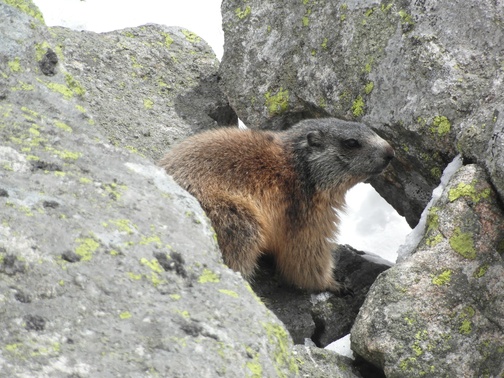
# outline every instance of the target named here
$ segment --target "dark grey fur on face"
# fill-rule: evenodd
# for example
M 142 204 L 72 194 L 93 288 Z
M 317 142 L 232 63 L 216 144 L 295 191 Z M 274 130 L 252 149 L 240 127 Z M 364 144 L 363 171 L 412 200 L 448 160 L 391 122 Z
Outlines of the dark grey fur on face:
M 381 172 L 394 157 L 394 151 L 390 145 L 367 126 L 361 123 L 345 121 L 333 118 L 315 119 L 302 121 L 289 130 L 287 138 L 291 140 L 291 147 L 295 152 L 297 170 L 305 178 L 307 183 L 313 183 L 316 187 L 311 188 L 324 190 L 336 187 L 351 180 L 363 181 L 370 176 Z

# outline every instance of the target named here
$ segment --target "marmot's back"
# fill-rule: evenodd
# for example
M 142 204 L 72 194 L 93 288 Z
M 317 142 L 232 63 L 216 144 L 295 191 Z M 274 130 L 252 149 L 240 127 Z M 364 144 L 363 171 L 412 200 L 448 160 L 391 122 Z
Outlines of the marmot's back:
M 364 124 L 329 118 L 303 121 L 284 133 L 233 129 L 221 129 L 209 131 L 190 137 L 175 147 L 160 161 L 160 165 L 184 188 L 197 198 L 211 220 L 225 261 L 233 269 L 239 271 L 247 278 L 253 274 L 260 254 L 267 253 L 274 255 L 277 268 L 288 281 L 302 288 L 340 292 L 344 287 L 333 279 L 332 241 L 337 231 L 338 218 L 333 208 L 340 209 L 344 204 L 344 195 L 350 187 L 383 170 L 394 156 L 392 147 Z
M 263 191 L 269 187 L 285 185 L 285 180 L 293 178 L 292 163 L 288 163 L 289 158 L 282 146 L 282 141 L 276 133 L 226 128 L 222 128 L 201 133 L 187 139 L 176 146 L 165 155 L 159 164 L 183 187 L 192 192 L 204 191 L 209 187 L 218 187 L 224 190 L 252 193 Z

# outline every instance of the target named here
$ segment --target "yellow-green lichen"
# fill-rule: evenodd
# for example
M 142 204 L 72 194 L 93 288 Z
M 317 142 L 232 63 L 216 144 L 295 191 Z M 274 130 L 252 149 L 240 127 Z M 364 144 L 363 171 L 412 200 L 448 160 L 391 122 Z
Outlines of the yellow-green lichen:
M 35 118 L 39 118 L 40 114 L 39 113 L 32 110 L 24 106 L 20 109 L 25 113 L 26 113 L 31 117 Z M 25 117 L 25 118 L 30 119 L 26 114 Z
M 374 88 L 374 83 L 371 81 L 367 83 L 364 89 L 365 94 L 369 95 L 372 92 Z
M 189 319 L 190 317 L 190 313 L 186 310 L 175 310 L 175 312 L 182 316 L 185 319 Z
M 457 187 L 450 189 L 448 197 L 451 203 L 461 197 L 467 197 L 471 199 L 474 203 L 478 203 L 480 201 L 489 197 L 491 193 L 491 189 L 487 188 L 479 192 L 477 192 L 473 184 L 476 183 L 471 184 L 459 183 Z
M 473 238 L 471 233 L 463 233 L 460 228 L 457 227 L 454 231 L 452 236 L 449 238 L 449 242 L 452 249 L 463 257 L 467 259 L 471 259 L 472 260 L 476 258 L 476 250 L 475 250 Z
M 439 233 L 434 236 L 431 236 L 426 239 L 425 243 L 430 247 L 434 247 L 438 244 L 443 241 L 444 237 Z
M 239 294 L 234 291 L 225 289 L 219 289 L 219 292 L 232 297 L 235 298 L 239 298 Z
M 319 99 L 318 106 L 322 108 L 326 108 L 327 107 L 327 103 L 325 98 L 322 97 Z
M 448 269 L 446 270 L 445 270 L 441 273 L 433 278 L 432 281 L 433 284 L 439 286 L 447 285 L 451 280 L 451 276 L 453 272 L 452 270 Z
M 341 22 L 345 21 L 347 17 L 346 13 L 348 9 L 348 5 L 347 4 L 344 4 L 340 5 L 340 13 L 341 11 L 340 20 Z
M 412 345 L 412 349 L 416 356 L 418 357 L 422 355 L 423 354 L 423 350 L 419 344 L 420 343 L 416 342 Z
M 373 59 L 370 59 L 366 64 L 364 68 L 364 73 L 368 73 L 367 74 L 371 73 L 373 61 Z
M 324 38 L 322 43 L 321 46 L 324 50 L 327 49 L 328 38 Z
M 143 66 L 139 63 L 138 62 L 136 56 L 130 56 L 130 59 L 132 63 L 132 67 L 135 68 L 143 68 Z
M 201 40 L 201 38 L 196 34 L 187 30 L 182 30 L 182 32 L 184 35 L 187 41 L 194 44 L 195 43 L 199 43 Z
M 433 167 L 432 169 L 431 167 L 430 173 L 432 177 L 439 180 L 441 178 L 442 174 L 442 172 L 440 168 L 438 167 Z
M 76 103 L 75 108 L 82 113 L 85 113 L 86 111 L 86 109 L 82 106 L 77 104 Z
M 430 128 L 431 133 L 436 134 L 440 136 L 443 136 L 449 133 L 451 129 L 451 124 L 447 117 L 443 116 L 436 116 L 434 118 Z
M 36 6 L 35 4 L 30 1 L 22 0 L 4 0 L 2 1 L 6 4 L 17 8 L 23 12 L 43 23 L 44 23 L 44 19 L 42 14 Z
M 27 83 L 20 81 L 18 82 L 18 86 L 12 87 L 11 88 L 12 91 L 33 91 L 35 88 L 33 84 Z
M 409 316 L 406 316 L 403 318 L 407 325 L 411 325 L 410 326 L 416 323 L 416 320 L 413 318 Z
M 268 110 L 269 116 L 279 115 L 283 113 L 288 109 L 289 105 L 289 91 L 286 89 L 285 91 L 282 86 L 276 95 L 272 95 L 270 91 L 266 92 L 264 96 L 265 98 L 265 105 Z
M 153 259 L 149 261 L 148 259 L 144 258 L 143 257 L 140 261 L 142 264 L 148 267 L 152 270 L 150 274 L 146 276 L 156 288 L 159 284 L 165 283 L 166 281 L 161 278 L 160 278 L 159 274 L 163 272 L 164 270 L 159 263 L 157 259 Z
M 5 206 L 12 208 L 23 213 L 27 216 L 29 217 L 33 217 L 34 215 L 30 208 L 27 206 L 21 205 L 17 205 L 9 201 L 5 201 Z M 7 170 L 11 170 L 7 168 L 9 167 L 3 167 Z M 1 259 L 0 261 L 1 263 Z
M 478 268 L 474 273 L 473 276 L 476 278 L 480 278 L 484 276 L 487 273 L 489 266 L 486 264 L 479 267 Z
M 264 305 L 263 301 L 262 300 L 254 291 L 251 286 L 247 281 L 245 284 L 245 286 L 247 290 L 259 304 Z
M 128 186 L 124 185 L 120 185 L 115 183 L 109 183 L 111 184 L 106 184 L 102 185 L 103 188 L 111 199 L 115 200 L 119 200 L 120 199 L 122 195 L 122 191 L 126 190 Z
M 266 332 L 269 343 L 274 346 L 275 350 L 274 351 L 275 366 L 278 376 L 285 376 L 282 371 L 286 366 L 290 372 L 294 374 L 298 374 L 298 366 L 295 358 L 291 355 L 288 335 L 285 329 L 281 325 L 272 323 L 261 323 Z
M 128 311 L 124 311 L 119 314 L 120 320 L 121 318 L 123 320 L 128 319 L 132 317 L 132 314 Z
M 28 130 L 31 135 L 32 133 L 32 136 L 36 137 L 40 136 L 40 132 L 38 131 L 39 127 L 35 124 L 33 124 L 32 127 L 31 126 L 29 130 Z
M 3 349 L 7 351 L 12 353 L 16 352 L 19 348 L 23 346 L 23 344 L 21 343 L 11 343 L 13 344 L 8 344 L 3 347 Z
M 115 220 L 110 220 L 109 222 L 115 225 L 119 231 L 124 232 L 128 234 L 133 234 L 138 227 L 129 220 L 127 219 L 117 219 Z
M 81 257 L 81 261 L 87 261 L 91 260 L 93 255 L 98 249 L 100 245 L 95 239 L 91 238 L 80 238 L 75 240 L 78 244 L 74 252 Z
M 144 245 L 155 244 L 161 246 L 162 244 L 162 242 L 159 236 L 155 235 L 153 236 L 142 236 L 140 241 L 139 243 L 140 245 Z
M 412 16 L 405 11 L 404 10 L 400 10 L 398 13 L 401 19 L 401 23 L 404 24 L 414 25 L 413 19 Z
M 404 359 L 399 362 L 399 368 L 404 372 L 414 372 L 418 369 L 419 365 L 416 357 L 409 357 Z
M 362 96 L 359 95 L 354 101 L 351 109 L 353 116 L 357 118 L 358 117 L 362 116 L 364 114 L 364 110 L 365 104 L 363 99 Z
M 61 121 L 57 120 L 54 121 L 55 126 L 67 132 L 71 133 L 73 131 L 71 127 L 65 123 Z
M 143 100 L 143 104 L 146 109 L 152 109 L 154 104 L 154 103 L 151 99 L 147 98 L 146 98 L 144 99 Z
M 251 361 L 247 361 L 245 365 L 248 370 L 245 375 L 250 378 L 262 378 L 263 376 L 263 372 L 262 367 L 259 361 L 259 353 L 255 351 L 251 348 L 250 347 L 246 347 L 247 355 L 251 357 L 252 359 Z
M 181 299 L 181 295 L 179 294 L 171 294 L 168 296 L 172 299 L 177 301 Z
M 439 217 L 438 213 L 440 208 L 432 206 L 428 211 L 427 218 L 427 232 L 429 232 L 433 230 L 437 230 L 439 226 Z
M 157 259 L 153 259 L 149 261 L 149 260 L 145 258 L 141 258 L 140 263 L 141 261 L 141 264 L 146 266 L 152 270 L 153 272 L 160 273 L 164 271 L 164 270 L 160 264 L 159 263 Z
M 8 62 L 8 66 L 11 71 L 11 72 L 16 73 L 21 71 L 21 67 L 20 60 L 19 58 L 15 58 L 13 61 L 10 61 Z
M 141 280 L 142 276 L 142 274 L 138 274 L 131 272 L 127 272 L 128 277 L 132 280 L 139 281 L 137 280 Z
M 37 82 L 38 81 L 43 84 L 49 89 L 54 92 L 59 93 L 63 96 L 63 97 L 68 99 L 73 97 L 74 94 L 72 90 L 67 86 L 63 84 L 51 82 L 47 82 L 40 80 L 42 79 L 37 78 Z
M 69 74 L 67 74 L 69 73 L 65 74 L 65 81 L 67 85 L 67 86 L 72 92 L 74 94 L 78 96 L 83 96 L 86 92 L 83 86 L 78 82 Z
M 462 322 L 462 323 L 459 328 L 459 333 L 465 335 L 467 335 L 471 333 L 472 331 L 472 324 L 470 320 L 466 319 L 465 318 Z
M 387 5 L 383 4 L 381 6 L 381 11 L 385 13 L 386 13 L 392 8 L 393 4 L 394 3 L 391 3 Z
M 79 182 L 83 184 L 89 184 L 93 182 L 91 179 L 85 177 L 81 177 L 80 179 L 79 177 Z
M 73 152 L 68 150 L 58 150 L 52 147 L 46 145 L 45 149 L 46 151 L 54 154 L 64 160 L 70 160 L 74 161 L 80 158 L 81 154 L 81 153 L 77 152 Z
M 66 85 L 58 83 L 51 82 L 47 82 L 37 78 L 37 81 L 43 84 L 52 91 L 60 94 L 66 98 L 71 98 L 75 95 L 82 96 L 86 93 L 86 91 L 83 86 L 78 83 L 68 72 L 65 76 L 65 81 Z
M 161 32 L 161 33 L 164 37 L 164 44 L 167 49 L 170 48 L 170 47 L 174 41 L 170 34 L 165 32 Z
M 241 20 L 247 17 L 251 12 L 251 8 L 250 6 L 246 6 L 242 11 L 242 8 L 240 7 L 235 9 L 235 15 Z
M 206 283 L 215 283 L 220 282 L 220 280 L 219 276 L 210 270 L 206 268 L 205 268 L 202 273 L 198 279 L 198 282 L 203 284 Z

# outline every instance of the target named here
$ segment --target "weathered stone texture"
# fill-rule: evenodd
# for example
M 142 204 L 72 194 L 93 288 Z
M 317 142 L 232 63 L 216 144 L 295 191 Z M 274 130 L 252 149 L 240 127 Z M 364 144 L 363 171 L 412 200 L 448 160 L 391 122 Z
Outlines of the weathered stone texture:
M 457 154 L 461 154 L 464 164 L 473 164 L 461 169 L 432 213 L 424 240 L 412 257 L 382 274 L 369 294 L 352 332 L 353 349 L 392 376 L 498 376 L 502 373 L 503 327 L 499 319 L 503 318 L 502 256 L 504 180 L 504 101 L 503 93 L 504 9 L 501 3 L 488 0 L 478 2 L 434 0 L 391 1 L 355 0 L 342 2 L 311 0 L 294 3 L 286 1 L 224 1 L 222 8 L 226 41 L 224 57 L 220 68 L 221 86 L 241 119 L 252 128 L 284 129 L 302 118 L 331 116 L 360 120 L 368 124 L 394 146 L 397 157 L 389 170 L 371 180 L 373 185 L 412 225 L 416 224 L 439 181 L 444 168 Z
M 101 98 L 93 95 L 90 82 L 66 69 L 80 66 L 76 60 L 66 61 L 60 29 L 56 40 L 43 21 L 30 1 L 0 2 L 0 250 L 0 375 L 7 377 L 145 377 L 244 376 L 256 374 L 271 376 L 296 374 L 297 365 L 290 351 L 291 339 L 278 319 L 261 304 L 241 277 L 223 265 L 209 222 L 196 200 L 178 187 L 160 168 L 138 154 L 109 144 L 101 129 L 102 114 L 93 112 L 90 103 Z M 111 67 L 105 53 L 83 64 L 89 72 Z M 119 100 L 108 98 L 106 108 L 118 116 L 126 110 Z M 109 82 L 119 85 L 123 74 L 118 65 Z M 196 49 L 193 58 L 214 59 L 205 51 Z M 142 35 L 142 28 L 129 31 Z M 121 38 L 110 34 L 104 38 Z
M 82 99 L 111 143 L 140 153 L 154 160 L 158 160 L 170 145 L 198 131 L 219 126 L 237 125 L 237 118 L 217 84 L 219 62 L 206 42 L 192 32 L 183 28 L 150 24 L 106 33 L 81 32 L 59 27 L 50 28 L 54 40 L 65 58 L 61 65 L 82 84 L 85 90 Z
M 394 145 L 397 153 L 394 169 L 371 181 L 376 188 L 413 226 L 417 222 L 444 167 L 460 151 L 487 166 L 501 198 L 504 192 L 503 180 L 504 122 L 502 118 L 502 61 L 504 32 L 502 26 L 504 11 L 501 5 L 489 0 L 476 3 L 461 1 L 351 1 L 341 2 L 308 0 L 294 4 L 287 1 L 253 1 L 238 2 L 227 0 L 223 2 L 223 25 L 226 35 L 225 51 L 221 67 L 222 87 L 240 118 L 251 127 L 282 129 L 302 118 L 328 116 L 361 120 L 370 125 Z
M 384 369 L 387 377 L 422 376 L 428 377 L 455 376 L 479 377 L 484 376 L 498 377 L 504 373 L 504 225 L 504 213 L 497 206 L 497 196 L 482 169 L 474 165 L 468 165 L 461 168 L 455 175 L 439 200 L 430 210 L 427 231 L 415 254 L 403 262 L 391 268 L 377 279 L 360 311 L 351 333 L 352 349 L 367 360 Z

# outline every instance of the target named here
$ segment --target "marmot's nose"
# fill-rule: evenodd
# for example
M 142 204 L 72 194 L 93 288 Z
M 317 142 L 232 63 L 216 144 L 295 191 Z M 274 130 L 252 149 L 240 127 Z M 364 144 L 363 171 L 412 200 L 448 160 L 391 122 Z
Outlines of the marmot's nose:
M 387 145 L 387 147 L 385 149 L 385 158 L 387 161 L 391 161 L 395 156 L 395 152 L 393 148 L 389 145 Z

